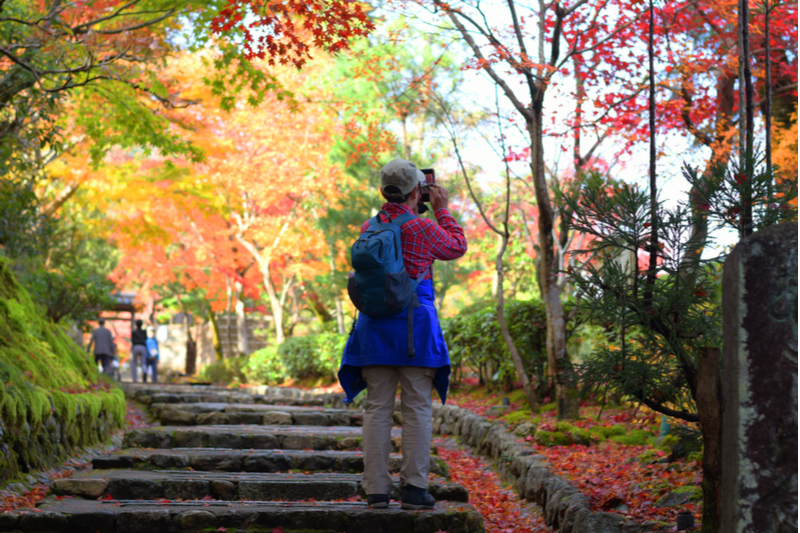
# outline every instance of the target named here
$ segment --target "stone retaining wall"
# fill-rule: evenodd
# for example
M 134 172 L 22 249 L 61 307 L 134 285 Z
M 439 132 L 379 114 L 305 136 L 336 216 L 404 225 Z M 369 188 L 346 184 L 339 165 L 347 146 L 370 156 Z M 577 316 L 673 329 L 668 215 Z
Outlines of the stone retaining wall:
M 507 431 L 505 424 L 482 417 L 468 410 L 451 405 L 433 405 L 433 433 L 458 437 L 463 443 L 472 447 L 475 452 L 493 459 L 501 476 L 512 485 L 521 497 L 542 507 L 547 525 L 562 533 L 643 533 L 668 531 L 672 529 L 654 522 L 642 523 L 630 521 L 615 513 L 591 512 L 587 498 L 566 481 L 551 473 L 544 457 L 535 454 L 528 444 L 517 442 L 519 438 Z
M 71 416 L 57 412 L 55 407 L 46 419 L 36 425 L 27 420 L 18 427 L 9 427 L 4 419 L 0 417 L 0 486 L 11 480 L 17 480 L 30 483 L 38 480 L 35 474 L 31 477 L 30 473 L 53 467 L 68 457 L 87 447 L 109 441 L 113 430 L 121 428 L 124 423 L 124 400 L 119 393 L 119 400 L 122 404 L 122 412 L 112 410 L 117 405 L 106 405 L 97 398 L 95 412 L 84 402 L 78 402 Z

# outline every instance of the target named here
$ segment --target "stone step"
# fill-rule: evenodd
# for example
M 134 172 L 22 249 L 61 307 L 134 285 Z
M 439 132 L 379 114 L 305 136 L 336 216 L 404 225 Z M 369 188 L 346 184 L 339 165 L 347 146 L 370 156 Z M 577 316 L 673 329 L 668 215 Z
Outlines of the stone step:
M 218 472 L 159 470 L 152 471 L 130 470 L 97 470 L 75 474 L 69 478 L 55 480 L 53 487 L 54 494 L 64 496 L 72 496 L 95 499 L 106 495 L 118 500 L 133 500 L 138 499 L 199 500 L 204 499 L 265 501 L 278 500 L 303 500 L 312 499 L 323 501 L 347 499 L 358 496 L 367 497 L 361 486 L 361 474 L 323 473 L 310 474 L 280 473 L 222 473 Z M 464 486 L 434 477 L 429 483 L 429 491 L 438 501 L 449 501 L 468 502 L 468 495 Z M 395 475 L 393 496 L 399 500 L 399 477 Z
M 331 395 L 303 398 L 280 397 L 253 395 L 242 393 L 230 393 L 216 392 L 200 393 L 159 393 L 137 396 L 136 400 L 147 405 L 155 403 L 182 404 L 210 402 L 255 404 L 268 405 L 317 406 L 343 407 L 342 397 L 335 395 Z
M 411 533 L 435 533 L 442 530 L 451 533 L 481 533 L 485 532 L 480 514 L 469 504 L 450 502 L 439 502 L 434 510 L 416 511 L 403 510 L 396 501 L 386 510 L 370 510 L 364 502 L 252 502 L 200 501 L 171 502 L 164 500 L 119 500 L 97 501 L 73 498 L 59 500 L 49 496 L 39 504 L 39 512 L 17 512 L 0 515 L 0 531 L 46 531 L 54 533 L 90 532 L 109 533 L 134 533 L 220 531 L 236 532 L 253 531 L 270 531 L 281 527 L 287 533 L 302 531 L 320 533 L 353 533 L 376 532 Z
M 348 473 L 363 472 L 364 465 L 362 453 L 355 451 L 260 450 L 242 450 L 199 448 L 147 449 L 137 448 L 129 448 L 110 454 L 93 457 L 92 462 L 93 469 L 128 469 L 133 468 L 145 470 L 160 469 L 192 469 L 196 471 L 249 472 L 302 472 L 325 471 Z M 430 472 L 444 478 L 449 478 L 448 464 L 433 454 L 430 459 Z M 400 470 L 402 459 L 401 454 L 390 454 L 388 471 L 395 474 Z
M 239 425 L 243 424 L 262 425 L 342 426 L 360 426 L 363 422 L 363 415 L 360 411 L 340 409 L 324 409 L 320 407 L 307 407 L 249 404 L 230 404 L 215 402 L 203 402 L 191 404 L 171 404 L 157 403 L 150 406 L 151 413 L 164 425 L 181 425 L 185 426 L 202 425 Z
M 362 427 L 334 426 L 325 427 L 319 426 L 236 425 L 190 426 L 160 426 L 136 429 L 126 432 L 123 439 L 123 447 L 158 448 L 193 447 L 204 447 L 238 449 L 353 450 L 360 446 Z M 401 432 L 400 428 L 393 428 L 392 432 L 394 452 L 399 450 Z

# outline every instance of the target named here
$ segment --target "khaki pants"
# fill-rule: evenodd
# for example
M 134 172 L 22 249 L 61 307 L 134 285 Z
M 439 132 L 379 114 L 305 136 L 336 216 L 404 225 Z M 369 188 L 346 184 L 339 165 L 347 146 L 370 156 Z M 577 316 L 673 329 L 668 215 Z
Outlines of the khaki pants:
M 395 401 L 398 381 L 401 386 L 401 410 L 403 418 L 402 441 L 402 465 L 400 473 L 400 486 L 409 485 L 428 490 L 427 480 L 430 464 L 430 453 L 432 406 L 432 385 L 436 369 L 419 367 L 379 365 L 369 365 L 362 368 L 362 375 L 367 384 L 367 396 L 363 422 L 362 445 L 364 464 L 362 486 L 367 494 L 389 494 L 393 485 L 388 469 L 391 441 L 392 416 L 395 408 Z

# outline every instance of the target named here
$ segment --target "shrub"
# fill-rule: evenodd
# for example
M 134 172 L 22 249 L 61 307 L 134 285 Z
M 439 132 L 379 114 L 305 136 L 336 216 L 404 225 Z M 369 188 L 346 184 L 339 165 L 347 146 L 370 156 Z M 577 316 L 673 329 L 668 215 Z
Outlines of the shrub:
M 323 379 L 332 381 L 336 380 L 347 336 L 333 333 L 320 333 L 320 334 L 289 338 L 278 347 L 277 352 L 291 377 L 297 379 Z
M 500 332 L 494 305 L 487 305 L 481 309 L 468 312 L 463 312 L 456 316 L 442 321 L 442 329 L 449 348 L 451 361 L 455 367 L 464 364 L 476 369 L 485 369 L 486 375 L 493 382 L 512 382 L 516 380 L 516 372 L 508 350 Z M 506 304 L 505 313 L 510 333 L 523 359 L 523 363 L 530 373 L 540 376 L 545 376 L 546 356 L 545 348 L 546 334 L 546 326 L 543 302 L 538 301 L 516 301 Z
M 248 359 L 244 371 L 249 383 L 271 385 L 277 385 L 281 384 L 285 381 L 287 374 L 287 369 L 279 354 L 279 350 L 275 346 L 270 346 L 261 349 L 251 354 Z
M 215 383 L 223 383 L 227 384 L 236 383 L 248 383 L 247 379 L 244 373 L 243 369 L 247 362 L 247 356 L 230 357 L 203 367 L 200 373 L 201 379 Z

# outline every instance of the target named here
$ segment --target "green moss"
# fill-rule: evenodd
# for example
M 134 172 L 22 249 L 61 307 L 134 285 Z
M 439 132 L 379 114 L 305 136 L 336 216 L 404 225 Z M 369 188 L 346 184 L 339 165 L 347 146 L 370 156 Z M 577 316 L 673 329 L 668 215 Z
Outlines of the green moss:
M 71 451 L 68 447 L 89 445 L 108 438 L 104 431 L 123 426 L 125 418 L 125 402 L 123 392 L 116 387 L 108 391 L 73 393 L 68 391 L 88 390 L 100 379 L 92 359 L 70 339 L 63 327 L 49 321 L 42 310 L 32 301 L 27 291 L 16 282 L 5 258 L 0 258 L 0 411 L 6 430 L 2 443 L 8 445 L 11 454 L 0 462 L 0 480 L 12 479 L 22 469 L 52 466 L 53 461 Z M 53 440 L 52 424 L 46 424 L 52 415 L 62 424 L 69 446 L 65 447 Z
M 514 426 L 524 422 L 531 421 L 533 414 L 528 410 L 521 410 L 517 411 L 513 411 L 500 418 L 510 425 Z
M 667 435 L 661 438 L 661 442 L 656 446 L 667 453 L 671 453 L 675 445 L 679 442 L 679 438 L 675 435 Z
M 647 444 L 648 440 L 652 435 L 652 434 L 645 430 L 635 430 L 626 435 L 617 435 L 610 437 L 610 440 L 625 445 L 643 445 Z
M 624 435 L 628 432 L 624 425 L 618 424 L 609 427 L 597 425 L 592 427 L 589 432 L 603 439 L 608 439 L 615 436 L 619 436 Z
M 687 461 L 690 462 L 701 462 L 703 458 L 703 452 L 701 451 L 694 451 L 696 452 L 692 452 L 687 455 Z
M 539 412 L 555 411 L 557 407 L 556 403 L 547 403 L 549 404 L 542 405 Z
M 534 438 L 537 443 L 544 446 L 557 446 L 562 445 L 564 446 L 573 444 L 571 438 L 560 431 L 537 431 Z
M 523 401 L 527 402 L 527 398 L 524 389 L 517 389 L 508 395 L 510 402 L 519 402 Z
M 692 485 L 685 485 L 675 489 L 673 492 L 680 494 L 686 494 L 690 495 L 689 498 L 693 501 L 697 501 L 702 499 L 702 488 L 698 486 Z
M 654 463 L 658 461 L 663 457 L 663 451 L 661 456 L 658 451 L 654 449 L 649 449 L 635 458 L 642 464 L 647 464 Z

